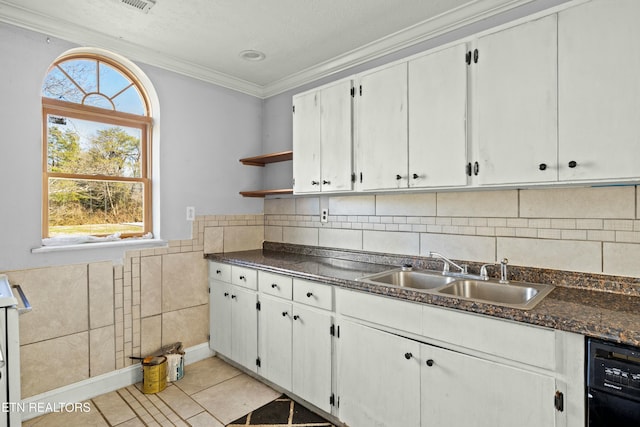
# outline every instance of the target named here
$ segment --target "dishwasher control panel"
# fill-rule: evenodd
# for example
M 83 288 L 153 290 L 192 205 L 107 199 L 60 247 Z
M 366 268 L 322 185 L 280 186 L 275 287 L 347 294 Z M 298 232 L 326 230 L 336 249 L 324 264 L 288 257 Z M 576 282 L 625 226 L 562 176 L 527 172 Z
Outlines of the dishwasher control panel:
M 640 400 L 640 352 L 637 348 L 624 346 L 618 344 L 612 345 L 604 341 L 590 340 L 589 347 L 587 386 L 631 399 Z

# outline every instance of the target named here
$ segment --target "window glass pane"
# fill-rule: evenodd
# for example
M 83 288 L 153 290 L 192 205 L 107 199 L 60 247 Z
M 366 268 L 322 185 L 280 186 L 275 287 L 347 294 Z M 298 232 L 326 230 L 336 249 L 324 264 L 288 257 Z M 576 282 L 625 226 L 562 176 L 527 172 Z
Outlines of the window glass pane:
M 63 179 L 49 178 L 49 237 L 63 234 L 104 235 L 118 233 L 143 233 L 143 184 L 138 182 L 121 182 Z
M 96 92 L 97 90 L 97 60 L 70 60 L 60 63 L 59 65 L 82 89 L 85 93 Z
M 43 91 L 42 93 L 44 97 L 63 100 L 68 102 L 81 103 L 84 95 L 72 81 L 55 66 L 48 74 L 43 85 Z
M 119 111 L 139 115 L 146 115 L 145 108 L 140 95 L 136 87 L 132 86 L 112 100 L 116 106 L 116 110 Z
M 131 81 L 119 71 L 105 63 L 101 62 L 99 65 L 100 69 L 100 92 L 110 98 L 117 94 L 119 92 L 131 85 Z
M 113 104 L 104 96 L 100 94 L 90 94 L 85 98 L 84 103 L 86 105 L 113 110 L 114 108 Z
M 141 129 L 83 120 L 69 117 L 57 116 L 49 114 L 47 122 L 48 126 L 47 137 L 48 171 L 52 172 L 141 178 Z

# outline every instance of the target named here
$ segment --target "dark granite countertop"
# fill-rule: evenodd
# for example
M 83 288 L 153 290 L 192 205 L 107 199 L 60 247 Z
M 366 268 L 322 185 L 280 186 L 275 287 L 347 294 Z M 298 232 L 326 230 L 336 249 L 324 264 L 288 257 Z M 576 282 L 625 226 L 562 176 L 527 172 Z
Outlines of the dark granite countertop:
M 265 249 L 238 252 L 204 255 L 207 259 L 298 277 L 356 290 L 427 304 L 462 310 L 581 334 L 631 345 L 640 346 L 640 297 L 632 292 L 613 293 L 584 285 L 585 281 L 614 283 L 616 278 L 596 276 L 596 280 L 589 275 L 568 273 L 575 283 L 575 287 L 561 272 L 555 276 L 547 269 L 537 276 L 545 280 L 537 281 L 555 284 L 555 289 L 531 310 L 523 310 L 431 294 L 410 289 L 364 283 L 354 280 L 364 275 L 388 270 L 407 261 L 422 268 L 430 267 L 426 260 L 414 258 L 408 259 L 395 256 L 373 256 L 369 254 L 302 247 L 282 247 L 274 245 Z M 629 288 L 634 290 L 635 278 L 618 278 L 632 283 L 612 284 L 613 288 Z M 514 268 L 515 281 L 530 278 L 531 272 Z

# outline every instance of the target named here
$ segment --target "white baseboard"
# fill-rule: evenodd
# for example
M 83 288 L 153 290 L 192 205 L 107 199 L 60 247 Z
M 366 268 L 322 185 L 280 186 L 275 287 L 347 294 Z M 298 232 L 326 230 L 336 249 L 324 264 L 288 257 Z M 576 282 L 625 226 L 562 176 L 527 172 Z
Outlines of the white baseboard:
M 65 410 L 65 404 L 81 402 L 92 398 L 142 381 L 142 370 L 139 363 L 131 366 L 94 377 L 24 399 L 20 403 L 23 421 L 42 415 L 48 412 Z M 207 342 L 185 349 L 184 364 L 188 365 L 215 355 Z

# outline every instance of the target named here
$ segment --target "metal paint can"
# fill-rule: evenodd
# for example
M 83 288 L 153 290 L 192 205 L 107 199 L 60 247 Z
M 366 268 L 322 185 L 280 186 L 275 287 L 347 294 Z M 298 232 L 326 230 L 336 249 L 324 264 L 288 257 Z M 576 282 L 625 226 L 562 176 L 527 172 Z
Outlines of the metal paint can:
M 150 356 L 143 359 L 142 365 L 143 369 L 143 382 L 142 391 L 146 394 L 158 393 L 166 388 L 167 380 L 167 358 L 164 356 Z
M 167 362 L 167 382 L 171 382 L 179 380 L 184 376 L 184 354 L 166 354 Z

